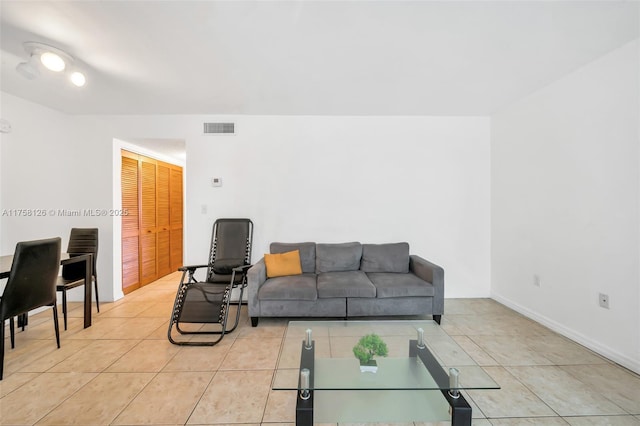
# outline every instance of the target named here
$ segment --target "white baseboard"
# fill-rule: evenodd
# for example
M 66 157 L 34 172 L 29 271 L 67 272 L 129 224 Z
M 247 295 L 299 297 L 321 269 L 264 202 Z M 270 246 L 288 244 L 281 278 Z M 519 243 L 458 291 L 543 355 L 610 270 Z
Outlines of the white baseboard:
M 634 359 L 620 353 L 596 341 L 549 318 L 539 314 L 512 301 L 493 292 L 491 297 L 498 302 L 535 321 L 564 336 L 586 347 L 604 357 L 640 375 L 640 360 Z

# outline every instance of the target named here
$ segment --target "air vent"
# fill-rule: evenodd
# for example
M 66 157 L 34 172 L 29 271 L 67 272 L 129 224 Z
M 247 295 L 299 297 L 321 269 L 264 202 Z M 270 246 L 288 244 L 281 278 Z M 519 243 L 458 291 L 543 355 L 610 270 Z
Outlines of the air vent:
M 204 134 L 231 134 L 235 133 L 235 127 L 234 123 L 204 123 Z

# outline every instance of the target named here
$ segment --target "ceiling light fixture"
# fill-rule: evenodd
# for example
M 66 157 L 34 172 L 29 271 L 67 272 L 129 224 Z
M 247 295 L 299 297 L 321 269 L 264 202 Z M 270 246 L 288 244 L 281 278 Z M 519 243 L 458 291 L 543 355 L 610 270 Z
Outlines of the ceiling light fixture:
M 73 84 L 79 87 L 81 87 L 85 85 L 86 81 L 85 75 L 80 72 L 76 71 L 71 74 L 70 79 Z
M 74 68 L 74 60 L 72 56 L 61 50 L 52 46 L 43 43 L 35 42 L 25 42 L 23 45 L 26 52 L 30 55 L 30 59 L 26 62 L 19 63 L 16 68 L 17 72 L 26 78 L 32 80 L 36 78 L 40 75 L 40 65 L 49 70 L 58 73 L 64 73 L 75 86 L 80 87 L 84 86 L 86 82 L 84 74 Z
M 37 60 L 35 55 L 32 55 L 29 60 L 29 61 L 18 64 L 16 68 L 17 72 L 27 79 L 32 80 L 38 77 L 40 73 L 36 62 Z
M 55 53 L 47 51 L 41 54 L 40 59 L 43 65 L 48 69 L 55 72 L 60 72 L 64 70 L 66 66 L 65 61 L 60 56 Z

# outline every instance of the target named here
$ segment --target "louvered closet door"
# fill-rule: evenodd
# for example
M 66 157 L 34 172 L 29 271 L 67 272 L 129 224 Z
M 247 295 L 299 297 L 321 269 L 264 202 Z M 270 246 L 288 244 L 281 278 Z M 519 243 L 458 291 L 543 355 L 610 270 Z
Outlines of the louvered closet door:
M 122 209 L 128 212 L 122 216 L 122 282 L 123 292 L 126 294 L 140 287 L 139 274 L 139 217 L 138 213 L 139 209 L 138 188 L 138 161 L 137 156 L 131 158 L 126 151 L 122 151 L 122 168 L 121 172 L 122 192 Z
M 174 271 L 183 265 L 183 176 L 181 167 L 172 167 L 170 171 L 170 259 L 171 269 Z
M 157 263 L 157 213 L 156 204 L 157 200 L 156 187 L 156 162 L 143 156 L 141 163 L 141 175 L 140 184 L 141 199 L 140 244 L 140 278 L 141 286 L 150 283 L 158 278 Z
M 183 206 L 182 167 L 122 150 L 122 207 L 130 213 L 122 218 L 122 234 L 123 292 L 126 294 L 163 276 L 176 271 L 182 265 L 183 245 Z
M 156 170 L 157 210 L 157 265 L 159 277 L 166 275 L 174 271 L 171 266 L 170 257 L 170 166 L 169 164 L 158 162 Z

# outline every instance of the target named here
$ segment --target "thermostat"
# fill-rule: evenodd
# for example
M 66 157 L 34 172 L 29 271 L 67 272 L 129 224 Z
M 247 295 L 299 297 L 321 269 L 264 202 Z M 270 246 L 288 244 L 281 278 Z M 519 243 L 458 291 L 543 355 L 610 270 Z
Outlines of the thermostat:
M 222 185 L 222 180 L 221 178 L 213 177 L 215 178 L 211 178 L 211 185 L 214 187 L 221 187 Z

